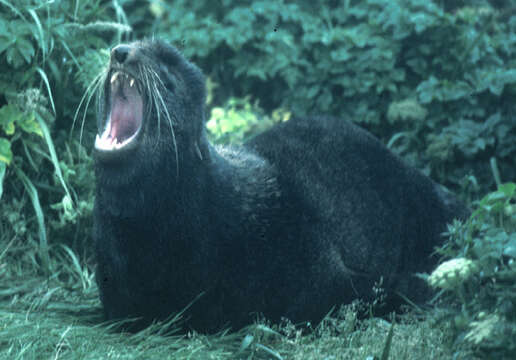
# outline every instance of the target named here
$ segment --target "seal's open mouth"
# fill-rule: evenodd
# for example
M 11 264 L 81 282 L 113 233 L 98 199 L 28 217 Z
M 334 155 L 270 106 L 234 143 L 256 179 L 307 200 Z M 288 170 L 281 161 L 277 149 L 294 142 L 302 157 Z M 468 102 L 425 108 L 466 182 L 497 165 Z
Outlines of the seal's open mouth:
M 110 109 L 103 133 L 96 136 L 95 149 L 103 151 L 116 151 L 130 147 L 129 145 L 133 143 L 140 131 L 142 123 L 143 113 L 143 102 L 139 86 L 136 80 L 125 72 L 115 71 L 110 78 L 110 88 L 108 102 Z

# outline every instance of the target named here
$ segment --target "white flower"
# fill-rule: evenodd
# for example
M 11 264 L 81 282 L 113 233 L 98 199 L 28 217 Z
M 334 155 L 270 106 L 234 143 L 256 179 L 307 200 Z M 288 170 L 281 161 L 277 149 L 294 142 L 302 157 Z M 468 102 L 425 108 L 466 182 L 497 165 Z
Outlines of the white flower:
M 473 261 L 465 258 L 457 258 L 450 260 L 443 263 L 436 268 L 428 278 L 428 282 L 432 287 L 436 287 L 444 289 L 451 289 L 467 280 L 470 276 L 476 272 L 477 266 Z

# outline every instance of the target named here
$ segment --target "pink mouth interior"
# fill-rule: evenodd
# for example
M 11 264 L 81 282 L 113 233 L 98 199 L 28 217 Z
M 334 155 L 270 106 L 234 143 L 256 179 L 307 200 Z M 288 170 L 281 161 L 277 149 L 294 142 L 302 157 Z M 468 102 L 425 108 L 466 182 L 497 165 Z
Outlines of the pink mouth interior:
M 97 137 L 96 146 L 101 149 L 108 150 L 116 149 L 115 144 L 119 148 L 132 141 L 142 124 L 143 112 L 143 101 L 140 94 L 135 80 L 122 73 L 118 73 L 112 76 L 110 101 L 111 107 L 110 115 L 103 133 Z
M 109 134 L 112 139 L 117 139 L 118 142 L 122 142 L 137 132 L 141 124 L 142 110 L 142 101 L 136 90 L 131 89 L 132 92 L 124 91 L 125 98 L 118 93 L 112 97 L 112 104 L 110 124 L 111 124 L 110 134 Z

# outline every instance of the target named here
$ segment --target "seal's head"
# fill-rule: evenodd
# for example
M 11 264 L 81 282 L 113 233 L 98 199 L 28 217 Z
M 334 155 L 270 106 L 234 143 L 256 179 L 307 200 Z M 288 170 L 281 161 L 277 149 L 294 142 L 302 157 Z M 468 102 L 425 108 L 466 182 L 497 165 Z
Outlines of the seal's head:
M 178 161 L 178 153 L 199 152 L 199 143 L 203 142 L 205 87 L 204 78 L 200 70 L 184 58 L 177 49 L 161 41 L 150 40 L 118 45 L 112 49 L 109 66 L 100 97 L 98 123 L 98 132 L 95 142 L 96 157 L 100 163 L 125 162 L 129 158 L 140 157 L 144 160 L 157 154 L 172 152 L 173 156 L 169 161 Z

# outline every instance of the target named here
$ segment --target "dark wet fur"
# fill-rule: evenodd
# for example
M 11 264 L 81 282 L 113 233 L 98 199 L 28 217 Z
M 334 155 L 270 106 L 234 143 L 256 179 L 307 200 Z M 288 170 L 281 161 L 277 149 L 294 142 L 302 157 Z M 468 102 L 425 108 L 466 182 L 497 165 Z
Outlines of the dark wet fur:
M 187 327 L 202 331 L 216 331 L 225 326 L 239 327 L 252 321 L 259 313 L 276 322 L 283 316 L 295 322 L 320 320 L 333 306 L 359 298 L 367 300 L 374 298 L 373 285 L 382 277 L 391 307 L 399 304 L 398 291 L 416 303 L 428 299 L 429 289 L 413 274 L 431 270 L 437 259 L 429 257 L 435 246 L 442 242 L 441 234 L 454 216 L 465 217 L 467 210 L 420 172 L 406 166 L 371 135 L 343 118 L 319 117 L 291 119 L 256 137 L 242 148 L 214 147 L 207 142 L 204 127 L 204 79 L 202 73 L 171 47 L 159 41 L 130 44 L 135 50 L 131 62 L 154 67 L 169 91 L 163 95 L 174 126 L 172 135 L 169 120 L 158 123 L 156 107 L 150 107 L 139 149 L 110 163 L 96 160 L 95 242 L 98 261 L 97 278 L 106 319 L 142 318 L 132 329 L 140 328 L 154 319 L 163 319 L 191 305 L 185 313 Z

